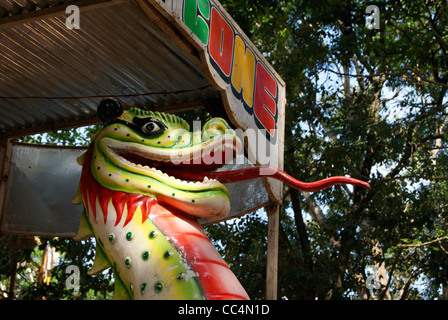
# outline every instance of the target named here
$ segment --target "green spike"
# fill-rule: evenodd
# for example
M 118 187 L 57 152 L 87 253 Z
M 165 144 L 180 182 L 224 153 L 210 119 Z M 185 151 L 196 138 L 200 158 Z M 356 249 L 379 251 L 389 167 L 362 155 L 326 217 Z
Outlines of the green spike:
M 115 277 L 114 288 L 113 300 L 131 300 L 131 298 L 129 292 L 119 277 Z
M 110 267 L 110 264 L 108 259 L 103 250 L 99 244 L 97 244 L 96 249 L 96 253 L 93 266 L 92 267 L 88 272 L 89 275 L 95 275 L 101 272 Z
M 83 203 L 83 199 L 82 194 L 80 188 L 80 183 L 78 183 L 78 187 L 76 193 L 74 197 L 71 201 L 72 204 L 75 205 L 82 205 Z
M 73 239 L 77 241 L 85 240 L 86 239 L 94 236 L 93 232 L 87 217 L 86 214 L 85 210 L 84 210 L 81 216 L 80 224 L 77 233 Z
M 84 163 L 84 159 L 87 152 L 82 153 L 78 158 L 77 156 L 77 162 L 81 167 Z

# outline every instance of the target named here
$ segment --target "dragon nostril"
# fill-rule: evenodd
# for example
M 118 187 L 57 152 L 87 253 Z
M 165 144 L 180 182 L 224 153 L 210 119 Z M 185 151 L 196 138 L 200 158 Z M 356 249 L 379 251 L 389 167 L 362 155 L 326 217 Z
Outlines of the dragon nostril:
M 100 119 L 103 123 L 107 122 L 116 118 L 123 114 L 124 110 L 123 106 L 121 104 L 118 100 L 109 98 L 107 98 L 102 100 L 98 106 L 97 111 L 97 113 Z
M 230 129 L 229 128 L 225 126 L 222 122 L 218 122 L 214 123 L 211 127 L 211 128 L 221 132 L 223 133 L 227 132 L 225 131 Z
M 232 129 L 230 127 L 224 119 L 218 118 L 213 118 L 205 123 L 203 129 L 204 133 L 206 131 L 214 132 L 216 135 L 216 133 L 221 134 L 227 133 L 227 132 Z

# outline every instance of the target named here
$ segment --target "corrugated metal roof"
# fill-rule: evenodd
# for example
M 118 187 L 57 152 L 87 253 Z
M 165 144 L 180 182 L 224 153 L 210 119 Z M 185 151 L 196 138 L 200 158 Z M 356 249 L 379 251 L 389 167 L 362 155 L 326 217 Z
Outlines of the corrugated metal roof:
M 189 103 L 219 96 L 219 92 L 212 87 L 203 73 L 193 60 L 167 38 L 155 24 L 151 22 L 135 1 L 125 1 L 114 5 L 104 6 L 81 12 L 80 29 L 68 29 L 65 24 L 66 16 L 65 11 L 50 17 L 4 27 L 0 17 L 0 131 L 5 132 L 91 118 L 96 116 L 96 108 L 102 96 L 133 94 L 156 93 L 152 94 L 123 98 L 122 102 L 132 105 L 136 104 L 159 110 L 166 106 Z M 64 1 L 36 0 L 0 0 L 0 15 L 7 19 L 24 13 L 26 7 L 37 10 L 51 3 L 57 4 Z M 66 1 L 72 4 L 77 1 Z

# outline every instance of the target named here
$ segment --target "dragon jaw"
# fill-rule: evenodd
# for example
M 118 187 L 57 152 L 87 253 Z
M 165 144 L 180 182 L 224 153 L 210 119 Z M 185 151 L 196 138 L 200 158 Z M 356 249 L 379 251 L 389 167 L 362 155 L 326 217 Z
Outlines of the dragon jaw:
M 241 152 L 241 143 L 224 119 L 215 118 L 207 122 L 201 132 L 190 133 L 187 126 L 179 125 L 180 121 L 173 116 L 160 113 L 146 112 L 134 108 L 123 113 L 119 118 L 120 122 L 111 123 L 99 132 L 95 138 L 91 167 L 92 175 L 99 184 L 112 190 L 143 194 L 153 197 L 159 203 L 173 207 L 186 214 L 203 219 L 217 219 L 225 217 L 230 210 L 230 202 L 228 192 L 224 185 L 217 180 L 208 178 L 206 173 L 216 169 L 235 157 L 237 153 Z M 137 120 L 148 118 L 160 120 L 167 129 L 155 136 L 145 135 L 126 124 L 121 122 L 135 123 L 136 115 L 140 115 Z M 177 172 L 188 171 L 201 172 L 204 176 L 203 181 L 192 181 L 180 179 L 163 171 L 175 168 Z

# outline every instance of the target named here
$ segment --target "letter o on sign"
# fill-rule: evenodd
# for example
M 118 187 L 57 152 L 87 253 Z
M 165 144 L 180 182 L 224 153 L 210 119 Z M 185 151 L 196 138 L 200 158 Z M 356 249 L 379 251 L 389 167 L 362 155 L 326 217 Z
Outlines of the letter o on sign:
M 211 14 L 210 34 L 209 43 L 209 51 L 210 55 L 219 67 L 225 76 L 230 76 L 232 65 L 232 58 L 234 43 L 234 34 L 233 30 L 227 21 L 225 20 L 217 9 L 213 7 Z

